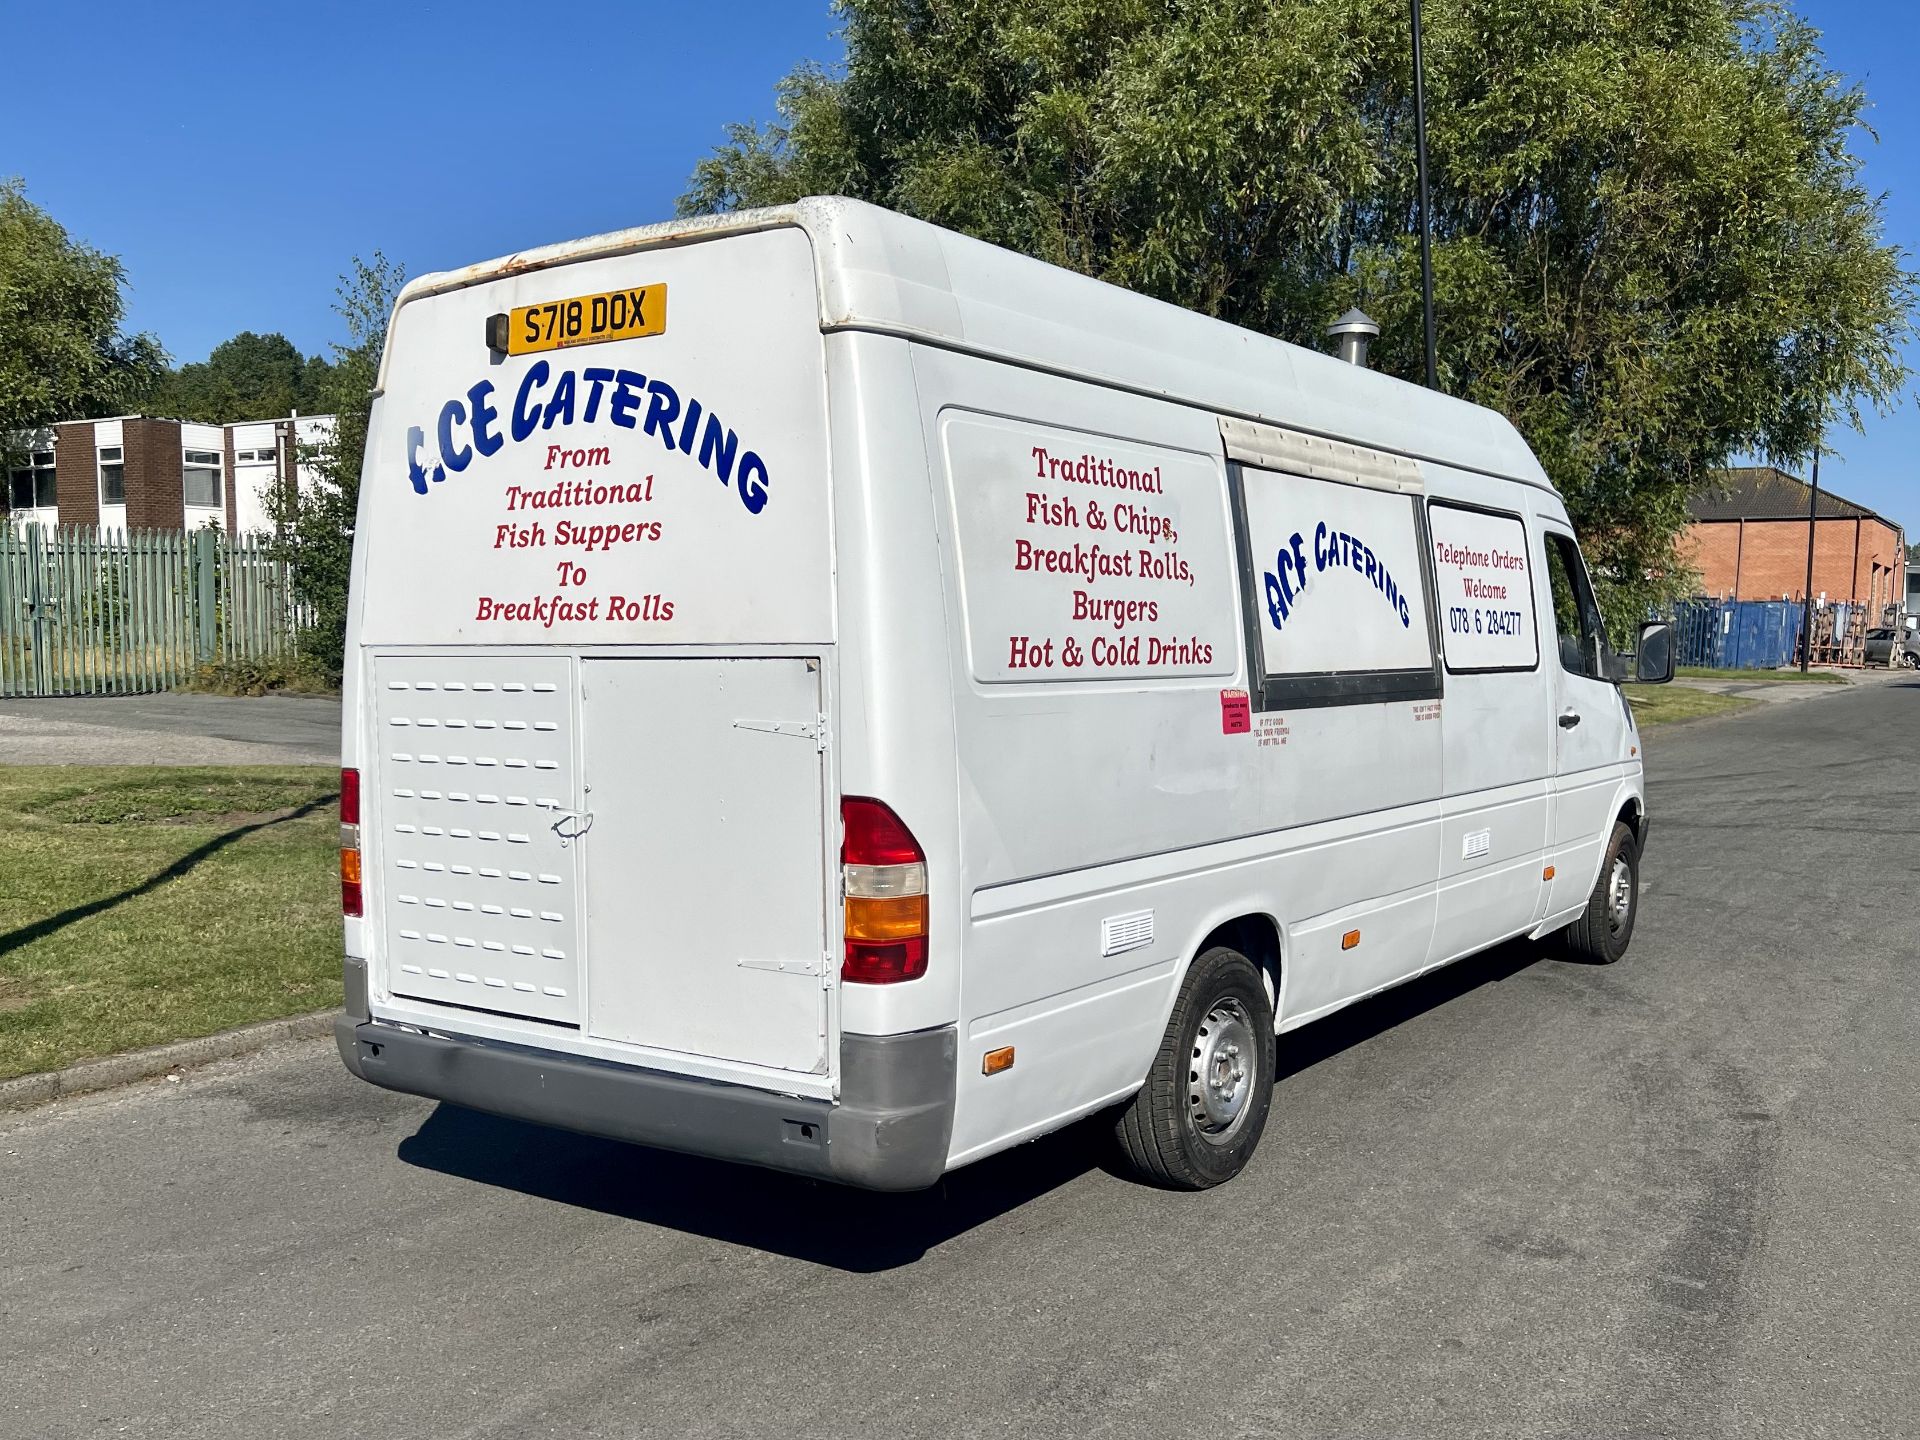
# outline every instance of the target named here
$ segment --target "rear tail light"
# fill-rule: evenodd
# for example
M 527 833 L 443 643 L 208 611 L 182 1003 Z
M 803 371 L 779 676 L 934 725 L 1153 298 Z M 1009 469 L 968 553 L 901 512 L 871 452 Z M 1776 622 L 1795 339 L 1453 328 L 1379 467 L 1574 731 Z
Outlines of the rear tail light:
M 363 913 L 362 877 L 360 843 L 360 775 L 358 769 L 342 769 L 341 774 L 340 817 L 340 871 L 343 914 L 348 917 L 361 917 Z
M 842 801 L 843 838 L 842 853 L 845 944 L 842 979 L 851 983 L 886 984 L 918 978 L 926 973 L 928 918 L 926 862 L 924 852 L 902 821 L 880 800 L 849 796 Z

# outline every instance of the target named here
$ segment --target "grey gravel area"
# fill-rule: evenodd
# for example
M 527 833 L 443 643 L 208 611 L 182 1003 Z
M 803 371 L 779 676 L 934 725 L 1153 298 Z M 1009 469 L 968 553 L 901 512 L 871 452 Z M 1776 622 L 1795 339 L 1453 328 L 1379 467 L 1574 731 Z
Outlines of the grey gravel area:
M 504 1122 L 359 1085 L 322 1041 L 0 1121 L 0 1435 L 26 1437 L 745 1437 L 879 1436 L 1558 1437 L 1913 1436 L 1920 1405 L 1920 1001 L 1916 978 L 1920 683 L 1907 681 L 1650 733 L 1652 840 L 1639 934 L 1621 965 L 1595 969 L 1511 945 L 1289 1036 L 1272 1124 L 1248 1173 L 1204 1196 L 1162 1194 L 1110 1175 L 1089 1125 L 966 1170 L 924 1196 L 876 1197 Z
M 246 698 L 189 694 L 163 694 L 146 696 L 0 700 L 0 764 L 90 764 L 193 765 L 338 763 L 340 748 L 340 701 L 322 697 L 282 697 Z

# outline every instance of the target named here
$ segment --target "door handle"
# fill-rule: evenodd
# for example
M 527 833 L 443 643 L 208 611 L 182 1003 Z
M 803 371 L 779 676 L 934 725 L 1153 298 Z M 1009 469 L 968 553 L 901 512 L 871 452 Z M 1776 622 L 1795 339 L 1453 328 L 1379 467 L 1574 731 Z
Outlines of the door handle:
M 1579 712 L 1570 709 L 1560 713 L 1558 720 L 1559 726 L 1564 729 L 1570 729 L 1580 725 L 1582 717 Z

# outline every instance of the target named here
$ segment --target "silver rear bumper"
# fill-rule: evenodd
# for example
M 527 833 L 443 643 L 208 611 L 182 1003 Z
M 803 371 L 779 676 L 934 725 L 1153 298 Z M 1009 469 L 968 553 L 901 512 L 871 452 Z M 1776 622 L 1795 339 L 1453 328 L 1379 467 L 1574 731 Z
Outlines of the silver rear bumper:
M 347 1070 L 370 1083 L 487 1112 L 618 1140 L 798 1173 L 869 1189 L 903 1192 L 928 1187 L 944 1173 L 953 1117 L 958 1036 L 953 1026 L 889 1036 L 844 1035 L 842 1042 L 842 1092 L 839 1101 L 802 1098 L 529 1048 L 387 1025 L 348 1013 L 336 1022 L 336 1043 Z

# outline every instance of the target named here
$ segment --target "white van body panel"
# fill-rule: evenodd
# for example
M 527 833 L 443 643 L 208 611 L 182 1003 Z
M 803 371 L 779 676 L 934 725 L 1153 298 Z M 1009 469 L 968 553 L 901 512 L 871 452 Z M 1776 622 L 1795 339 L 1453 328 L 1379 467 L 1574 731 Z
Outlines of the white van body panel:
M 1556 929 L 1586 906 L 1615 817 L 1644 813 L 1637 734 L 1616 686 L 1565 672 L 1557 651 L 1545 536 L 1571 532 L 1559 500 L 1513 426 L 1494 413 L 852 201 L 808 200 L 791 207 L 623 231 L 414 281 L 396 310 L 369 442 L 350 624 L 344 763 L 363 771 L 367 918 L 347 921 L 347 953 L 366 964 L 369 1024 L 845 1105 L 843 1058 L 855 1045 L 943 1032 L 952 1037 L 940 1169 L 969 1162 L 1129 1095 L 1145 1077 L 1187 968 L 1214 933 L 1260 941 L 1282 1032 L 1503 939 Z M 539 829 L 488 826 L 531 858 L 489 890 L 475 874 L 432 897 L 508 913 L 459 937 L 507 945 L 496 974 L 402 958 L 430 948 L 419 865 L 457 863 L 444 800 L 452 785 L 408 783 L 421 754 L 481 754 L 395 742 L 464 719 L 442 686 L 524 674 L 547 698 L 522 759 L 548 762 Z M 881 797 L 926 852 L 929 964 L 925 977 L 897 984 L 841 984 L 840 797 Z M 509 359 L 481 343 L 488 318 L 518 305 L 657 282 L 669 289 L 665 334 Z M 661 530 L 583 558 L 512 530 L 550 512 L 497 512 L 553 479 L 554 445 L 596 479 L 650 486 L 622 511 Z M 526 378 L 537 362 L 631 374 L 623 427 L 547 415 L 556 381 Z M 1283 618 L 1272 537 L 1318 515 L 1340 560 L 1313 553 L 1314 618 Z M 674 602 L 556 622 L 526 610 L 479 620 L 476 600 L 610 593 Z M 696 396 L 765 467 L 757 498 L 684 423 Z M 473 426 L 484 403 L 505 440 L 483 456 Z M 1375 658 L 1344 676 L 1342 633 Z M 1345 689 L 1378 670 L 1393 682 L 1356 700 Z M 556 898 L 516 918 L 514 887 Z M 981 1057 L 1006 1046 L 1018 1063 L 988 1076 Z M 527 955 L 513 922 L 552 934 Z M 672 380 L 674 414 L 653 408 L 659 378 Z M 1294 461 L 1329 441 L 1326 471 Z M 431 433 L 455 400 L 466 417 Z

